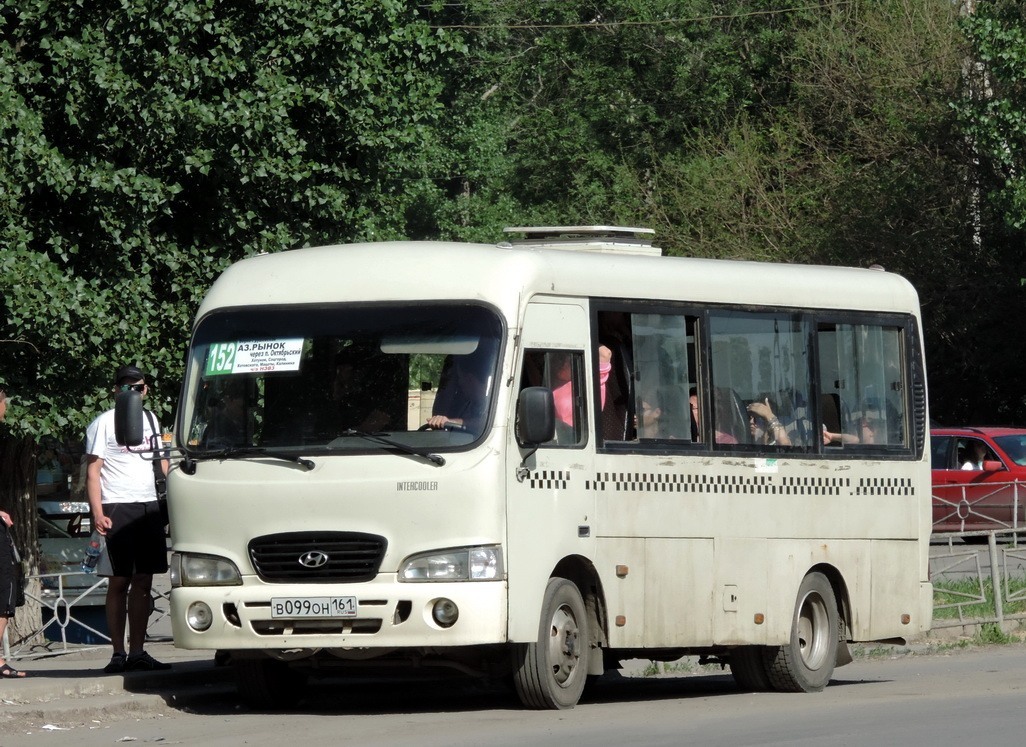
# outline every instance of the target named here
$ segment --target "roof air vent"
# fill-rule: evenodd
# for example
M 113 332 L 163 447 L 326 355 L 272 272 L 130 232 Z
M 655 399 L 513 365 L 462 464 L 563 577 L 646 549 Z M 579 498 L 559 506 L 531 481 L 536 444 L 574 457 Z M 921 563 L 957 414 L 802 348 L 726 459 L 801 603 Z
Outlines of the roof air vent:
M 516 247 L 549 248 L 568 250 L 603 252 L 625 254 L 661 255 L 661 249 L 652 245 L 652 238 L 656 232 L 652 229 L 645 228 L 610 226 L 570 226 L 568 227 L 508 227 L 503 230 L 507 234 L 524 234 L 524 239 L 511 239 L 510 244 Z

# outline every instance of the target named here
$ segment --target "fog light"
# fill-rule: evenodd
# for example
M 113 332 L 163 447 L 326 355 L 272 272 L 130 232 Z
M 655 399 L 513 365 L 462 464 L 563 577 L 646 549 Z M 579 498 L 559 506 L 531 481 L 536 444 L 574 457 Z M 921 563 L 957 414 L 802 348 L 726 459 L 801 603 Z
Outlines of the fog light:
M 195 602 L 189 606 L 187 613 L 187 622 L 192 629 L 202 632 L 210 628 L 213 620 L 212 612 L 209 606 L 203 602 Z
M 451 627 L 457 621 L 459 613 L 457 605 L 453 601 L 446 599 L 440 599 L 435 601 L 432 611 L 433 618 L 438 625 L 445 628 Z

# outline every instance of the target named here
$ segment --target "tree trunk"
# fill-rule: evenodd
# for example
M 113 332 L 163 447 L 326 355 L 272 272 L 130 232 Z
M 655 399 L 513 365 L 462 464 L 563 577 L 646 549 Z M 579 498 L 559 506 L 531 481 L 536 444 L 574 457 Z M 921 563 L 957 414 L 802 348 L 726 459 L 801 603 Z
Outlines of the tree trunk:
M 35 486 L 36 468 L 36 442 L 29 436 L 19 437 L 0 436 L 0 508 L 10 514 L 14 522 L 12 529 L 16 545 L 28 575 L 36 575 L 39 571 L 39 550 Z M 28 585 L 25 605 L 17 610 L 16 615 L 8 624 L 8 638 L 13 643 L 20 640 L 33 631 L 38 630 L 42 626 L 41 605 L 37 600 L 40 596 L 40 581 L 35 577 Z

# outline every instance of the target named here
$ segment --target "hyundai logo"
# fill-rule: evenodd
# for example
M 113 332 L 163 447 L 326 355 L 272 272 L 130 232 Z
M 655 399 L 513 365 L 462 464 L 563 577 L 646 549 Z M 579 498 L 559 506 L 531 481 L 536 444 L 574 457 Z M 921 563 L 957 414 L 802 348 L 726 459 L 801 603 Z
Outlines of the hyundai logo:
M 298 562 L 305 567 L 313 569 L 322 567 L 328 562 L 329 558 L 327 554 L 321 551 L 309 551 L 299 557 Z

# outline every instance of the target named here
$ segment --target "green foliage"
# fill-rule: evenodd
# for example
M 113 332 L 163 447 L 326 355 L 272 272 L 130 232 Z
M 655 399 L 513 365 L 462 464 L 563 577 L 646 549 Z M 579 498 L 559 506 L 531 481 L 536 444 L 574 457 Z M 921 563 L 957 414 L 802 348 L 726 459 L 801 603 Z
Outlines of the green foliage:
M 946 0 L 885 0 L 797 4 L 783 0 L 546 0 L 401 3 L 396 0 L 359 0 L 337 5 L 286 0 L 236 4 L 208 0 L 98 0 L 92 3 L 8 2 L 0 8 L 0 277 L 0 377 L 15 393 L 11 424 L 32 434 L 72 435 L 107 404 L 110 371 L 129 360 L 156 374 L 157 408 L 167 421 L 177 393 L 188 330 L 200 299 L 219 270 L 241 257 L 304 245 L 408 237 L 495 241 L 507 225 L 605 223 L 652 226 L 668 254 L 859 265 L 878 262 L 911 278 L 923 299 L 929 362 L 942 362 L 946 375 L 931 380 L 931 406 L 942 420 L 1026 418 L 1013 367 L 1016 316 L 1001 310 L 1022 306 L 1024 191 L 1023 10 L 1010 0 L 977 3 L 977 14 L 959 24 L 959 8 Z M 986 66 L 993 96 L 964 96 L 962 73 L 970 46 Z M 985 167 L 973 176 L 973 142 Z
M 966 72 L 967 94 L 955 104 L 964 129 L 977 148 L 985 174 L 981 178 L 994 184 L 993 196 L 1008 222 L 1017 228 L 1026 228 L 1026 10 L 1020 2 L 997 1 L 976 3 L 975 12 L 963 19 L 962 25 L 971 45 L 972 59 L 968 62 Z
M 1005 633 L 999 625 L 995 623 L 990 623 L 982 625 L 974 637 L 974 642 L 981 644 L 1008 644 L 1016 641 L 1017 639 Z
M 990 579 L 970 579 L 939 580 L 934 582 L 934 618 L 939 619 L 970 619 L 993 618 L 996 613 L 993 584 Z M 1014 601 L 1006 599 L 1003 603 L 1003 614 L 1008 615 L 1016 615 L 1026 612 L 1026 602 L 1019 598 L 1026 587 L 1026 580 L 1019 578 L 1008 578 L 1004 595 Z
M 286 0 L 226 5 L 212 0 L 107 0 L 86 4 L 28 0 L 3 6 L 0 51 L 0 130 L 6 146 L 0 158 L 0 231 L 4 332 L 0 336 L 0 373 L 17 396 L 8 420 L 30 433 L 77 433 L 103 404 L 113 369 L 134 361 L 157 377 L 156 409 L 166 416 L 174 404 L 191 319 L 206 288 L 226 265 L 244 256 L 304 245 L 407 235 L 407 214 L 428 179 L 423 158 L 436 135 L 447 71 L 462 53 L 457 35 L 430 29 L 415 5 L 372 0 L 327 5 Z

